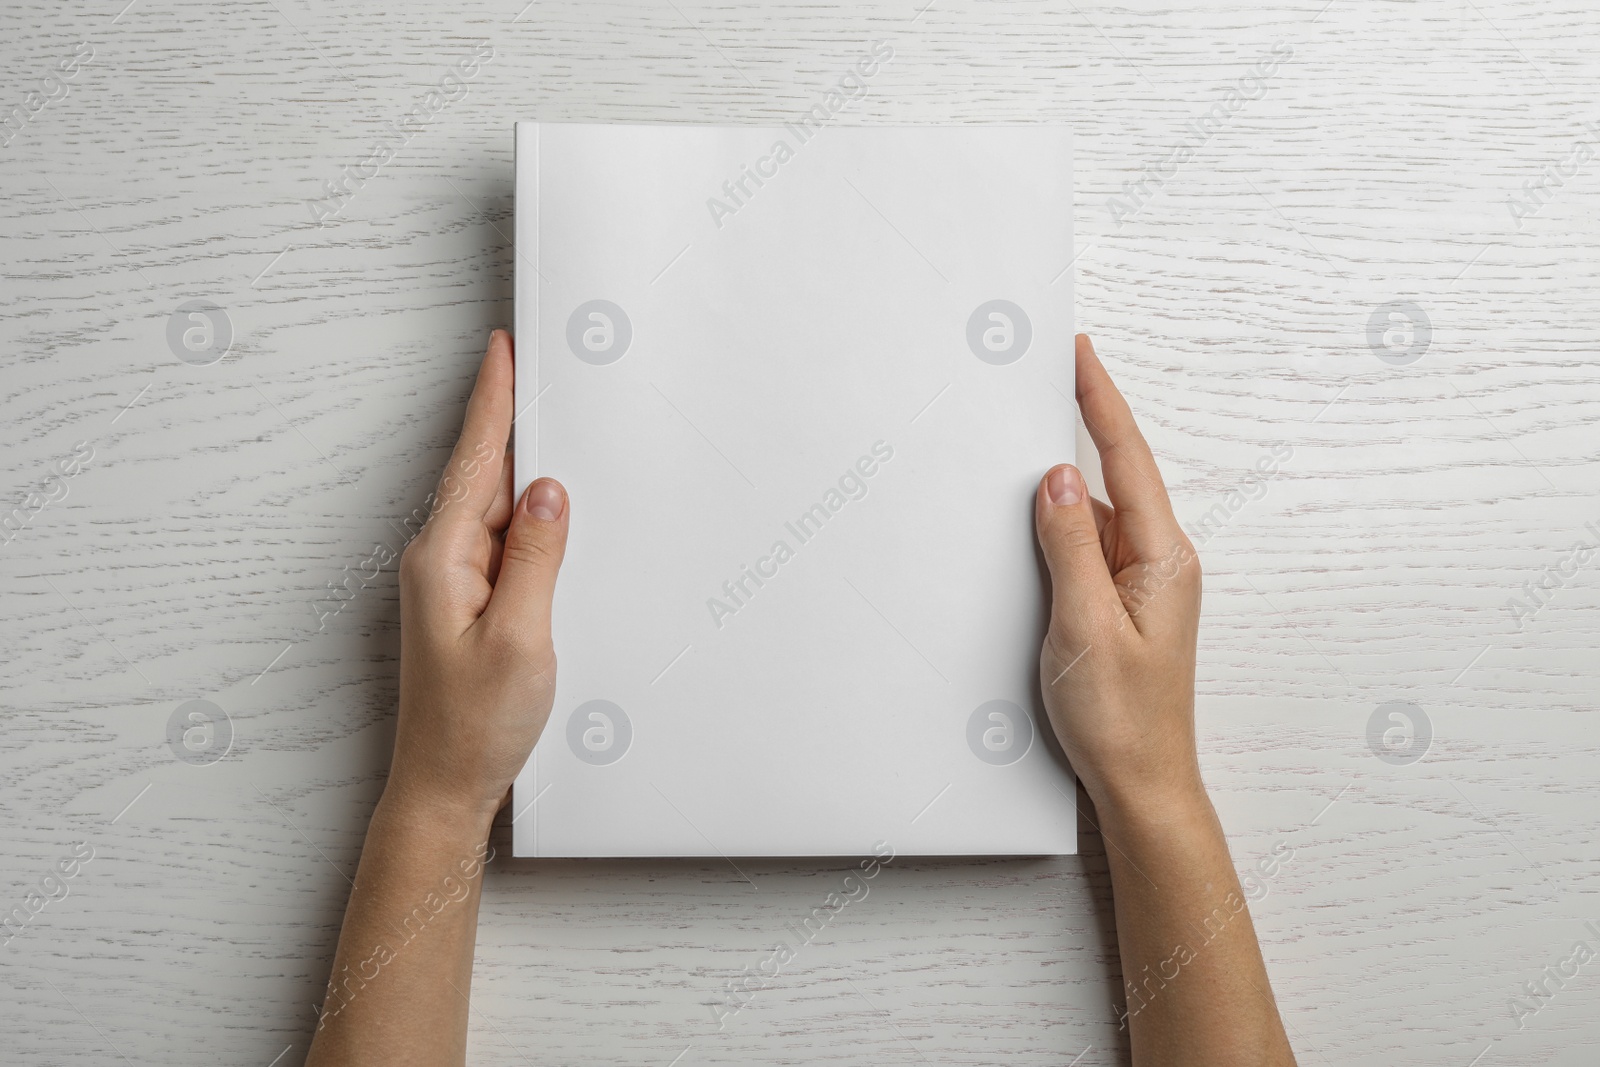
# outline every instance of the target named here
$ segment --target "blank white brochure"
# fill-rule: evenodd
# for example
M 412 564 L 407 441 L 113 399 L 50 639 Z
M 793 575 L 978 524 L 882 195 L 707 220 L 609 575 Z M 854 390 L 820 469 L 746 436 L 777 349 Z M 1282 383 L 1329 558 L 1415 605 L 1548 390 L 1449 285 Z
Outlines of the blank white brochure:
M 812 118 L 774 128 L 520 123 L 517 128 L 516 309 L 516 490 L 542 474 L 560 479 L 571 493 L 571 534 L 554 608 L 559 687 L 549 725 L 515 787 L 514 854 L 521 856 L 864 856 L 882 841 L 898 855 L 1057 854 L 1076 851 L 1074 782 L 1042 710 L 1037 666 L 1049 587 L 1033 534 L 1033 489 L 1049 465 L 1074 459 L 1071 174 L 1068 132 L 1056 126 L 843 128 Z

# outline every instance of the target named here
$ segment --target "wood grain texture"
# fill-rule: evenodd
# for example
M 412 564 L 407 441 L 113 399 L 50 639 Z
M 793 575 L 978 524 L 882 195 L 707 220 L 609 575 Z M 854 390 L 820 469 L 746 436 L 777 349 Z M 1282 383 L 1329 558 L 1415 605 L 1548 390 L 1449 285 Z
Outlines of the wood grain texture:
M 298 1064 L 304 1056 L 363 830 L 386 769 L 396 685 L 397 603 L 392 565 L 319 632 L 309 605 L 421 504 L 448 452 L 487 330 L 511 319 L 512 122 L 517 119 L 772 122 L 805 110 L 875 38 L 897 52 L 844 122 L 1066 121 L 1076 132 L 1077 310 L 1140 416 L 1186 522 L 1219 505 L 1274 444 L 1293 447 L 1280 475 L 1209 538 L 1199 683 L 1202 759 L 1242 869 L 1285 842 L 1295 854 L 1252 909 L 1302 1064 L 1592 1064 L 1600 1040 L 1600 975 L 1585 969 L 1519 1030 L 1509 1002 L 1599 923 L 1600 563 L 1579 570 L 1522 626 L 1504 606 L 1599 521 L 1600 159 L 1578 166 L 1519 227 L 1506 202 L 1596 136 L 1600 11 L 1572 0 L 1306 0 L 1270 10 L 1254 4 L 896 3 L 517 0 L 417 8 L 295 0 L 65 5 L 16 0 L 0 12 L 1 115 L 86 40 L 95 57 L 0 149 L 1 490 L 20 502 L 83 440 L 96 458 L 0 552 L 4 589 L 0 773 L 3 909 L 17 905 L 76 840 L 97 856 L 0 954 L 10 1006 L 0 1025 L 6 1063 Z M 471 1050 L 481 1064 L 1112 1064 L 1126 1061 L 1113 1014 L 1119 982 L 1102 843 L 1088 825 L 1074 859 L 894 863 L 874 889 L 719 1033 L 708 1005 L 835 884 L 845 863 L 701 863 L 495 862 L 486 878 Z M 320 229 L 307 205 L 481 39 L 496 49 L 468 90 Z M 1193 136 L 1188 130 L 1277 45 L 1293 55 L 1120 225 L 1106 202 Z M 174 308 L 201 297 L 225 307 L 236 335 L 230 356 L 209 368 L 178 362 L 164 339 Z M 224 708 L 236 732 L 228 758 L 203 768 L 173 759 L 164 732 L 175 707 L 197 697 Z M 1367 749 L 1367 718 L 1389 699 L 1422 706 L 1436 735 L 1423 761 L 1392 767 Z M 1430 317 L 1432 345 L 1412 366 L 1388 366 L 1367 345 L 1372 309 L 1412 301 Z

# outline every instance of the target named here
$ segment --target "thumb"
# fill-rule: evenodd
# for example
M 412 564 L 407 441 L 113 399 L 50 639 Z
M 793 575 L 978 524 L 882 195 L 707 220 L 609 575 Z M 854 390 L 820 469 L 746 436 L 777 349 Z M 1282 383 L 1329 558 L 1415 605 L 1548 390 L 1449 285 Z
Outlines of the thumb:
M 1052 580 L 1051 628 L 1074 643 L 1089 644 L 1098 625 L 1114 619 L 1123 611 L 1105 559 L 1091 499 L 1080 471 L 1071 465 L 1061 465 L 1051 469 L 1041 481 L 1036 494 L 1036 524 L 1038 536 Z
M 558 571 L 564 555 L 570 516 L 569 500 L 563 486 L 552 478 L 541 478 L 530 483 L 515 506 L 505 538 L 500 567 L 486 615 L 497 616 L 496 623 L 514 631 L 532 630 L 536 635 L 548 634 L 551 607 Z

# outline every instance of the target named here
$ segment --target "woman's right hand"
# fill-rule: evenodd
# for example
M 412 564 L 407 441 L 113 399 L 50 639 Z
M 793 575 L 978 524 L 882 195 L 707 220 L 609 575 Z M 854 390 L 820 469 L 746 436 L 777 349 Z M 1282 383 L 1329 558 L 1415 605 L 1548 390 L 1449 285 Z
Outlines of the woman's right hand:
M 1036 494 L 1036 527 L 1051 576 L 1051 615 L 1039 667 L 1046 710 L 1072 766 L 1099 810 L 1126 810 L 1131 804 L 1162 812 L 1206 803 L 1196 756 L 1193 697 L 1201 585 L 1200 565 L 1192 545 L 1176 521 L 1159 470 L 1127 404 L 1098 359 L 1087 335 L 1076 337 L 1076 391 L 1081 415 L 1100 455 L 1110 506 L 1090 498 L 1081 473 L 1069 464 L 1052 468 L 1042 479 Z

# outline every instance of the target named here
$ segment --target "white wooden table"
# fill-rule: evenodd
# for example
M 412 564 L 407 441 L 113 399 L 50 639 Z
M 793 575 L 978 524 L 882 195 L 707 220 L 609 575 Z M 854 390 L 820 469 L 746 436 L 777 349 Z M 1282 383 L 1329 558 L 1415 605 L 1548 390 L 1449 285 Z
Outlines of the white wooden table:
M 1569 562 L 1575 542 L 1597 542 L 1600 298 L 1600 124 L 1600 11 L 1572 0 L 1304 0 L 1275 11 L 1237 0 L 1193 6 L 970 2 L 779 5 L 668 0 L 341 6 L 315 1 L 10 3 L 0 13 L 0 116 L 20 107 L 0 151 L 0 319 L 6 509 L 0 759 L 1 908 L 22 907 L 42 884 L 56 896 L 0 948 L 5 1063 L 298 1064 L 304 1056 L 364 827 L 385 775 L 396 691 L 398 628 L 392 563 L 319 632 L 310 606 L 422 502 L 447 454 L 488 328 L 511 320 L 512 123 L 515 119 L 784 121 L 807 109 L 875 39 L 896 52 L 843 122 L 1068 121 L 1077 133 L 1078 312 L 1147 427 L 1185 521 L 1211 516 L 1198 694 L 1202 760 L 1242 870 L 1277 848 L 1294 850 L 1252 909 L 1302 1064 L 1592 1064 L 1600 1041 L 1600 960 L 1513 1008 L 1598 923 L 1600 554 Z M 1112 1007 L 1121 1000 L 1102 842 L 1088 831 L 1080 858 L 899 863 L 720 1033 L 708 1005 L 836 883 L 844 863 L 708 863 L 494 863 L 487 877 L 473 1010 L 472 1059 L 483 1064 L 1113 1064 L 1127 1057 Z M 483 40 L 494 50 L 461 90 L 320 228 L 309 206 Z M 1420 761 L 1383 762 L 1368 743 L 1369 718 L 1390 700 L 1421 708 L 1433 736 Z M 211 701 L 232 725 L 225 759 L 176 759 L 167 724 L 188 700 Z M 212 365 L 222 315 L 178 320 L 198 353 L 168 343 L 169 320 L 195 299 L 223 309 L 232 348 Z M 1266 484 L 1244 478 L 1276 446 L 1293 452 Z M 1543 581 L 1542 606 L 1519 619 L 1507 601 Z M 94 858 L 45 883 L 78 841 Z

